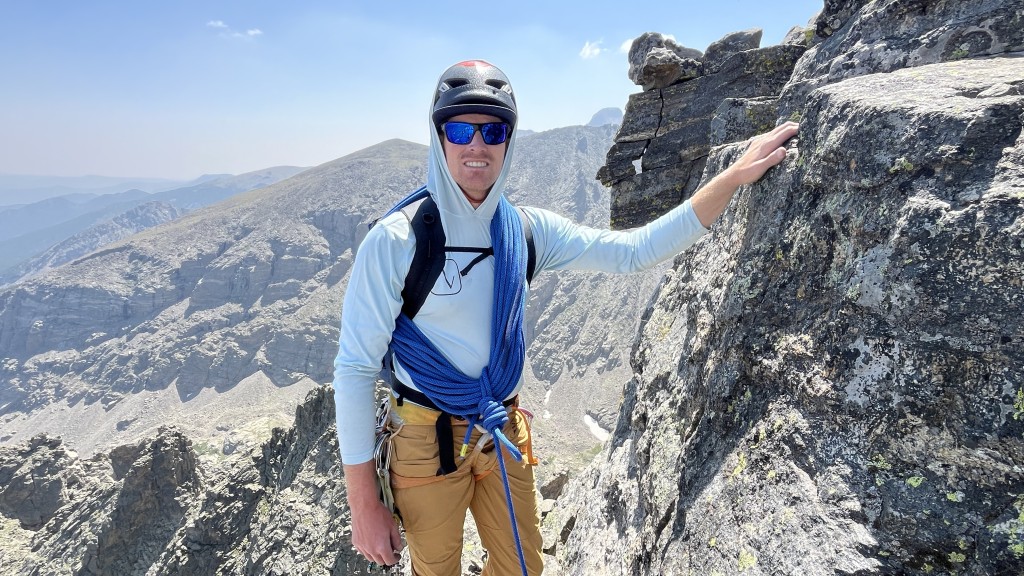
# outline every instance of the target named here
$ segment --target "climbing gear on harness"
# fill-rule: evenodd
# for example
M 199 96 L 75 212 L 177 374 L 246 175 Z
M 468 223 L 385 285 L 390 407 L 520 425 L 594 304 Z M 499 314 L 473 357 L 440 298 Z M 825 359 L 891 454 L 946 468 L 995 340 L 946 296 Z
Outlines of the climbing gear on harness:
M 458 115 L 475 113 L 491 115 L 502 119 L 514 128 L 517 120 L 517 111 L 515 97 L 509 80 L 501 70 L 486 61 L 473 60 L 458 63 L 447 69 L 441 76 L 436 87 L 431 117 L 435 127 L 439 127 L 445 120 Z
M 390 464 L 393 451 L 391 441 L 392 437 L 401 429 L 393 426 L 391 422 L 391 403 L 389 398 L 385 397 L 381 402 L 376 411 L 376 426 L 374 456 L 379 496 L 387 509 L 397 517 L 390 479 Z
M 424 394 L 407 386 L 392 375 L 391 387 L 397 397 L 396 402 L 400 407 L 407 400 L 417 405 L 430 409 L 435 415 L 435 429 L 438 441 L 440 466 L 437 472 L 438 476 L 449 474 L 458 469 L 454 457 L 454 440 L 451 422 L 452 414 L 446 412 L 440 408 Z M 502 403 L 504 407 L 510 407 L 517 401 L 514 397 L 506 400 Z M 463 442 L 460 456 L 464 457 L 469 444 Z
M 382 502 L 391 513 L 395 522 L 400 525 L 400 518 L 395 506 L 390 474 L 390 464 L 393 453 L 392 438 L 399 433 L 401 426 L 397 426 L 392 422 L 390 394 L 386 394 L 376 411 L 376 424 L 374 456 L 378 494 Z M 371 561 L 367 567 L 367 572 L 372 573 L 377 570 L 386 575 L 396 575 L 400 573 L 399 562 L 392 565 L 381 565 Z M 400 554 L 399 550 L 394 553 Z
M 495 460 L 490 460 L 492 467 L 480 472 L 478 468 L 481 454 L 493 451 L 493 439 L 490 433 L 477 426 L 478 436 L 472 443 L 464 457 L 455 456 L 458 464 L 452 474 L 428 476 L 422 475 L 425 471 L 420 469 L 416 471 L 416 475 L 404 475 L 395 471 L 402 468 L 401 461 L 392 467 L 391 478 L 392 487 L 397 492 L 402 489 L 418 487 L 444 481 L 449 477 L 456 478 L 470 471 L 475 480 L 479 481 L 487 477 L 497 468 Z M 509 419 L 514 422 L 515 442 L 529 465 L 537 466 L 539 462 L 533 450 L 532 422 L 534 417 L 530 411 L 518 405 L 518 396 L 506 403 Z M 440 415 L 437 410 L 421 406 L 411 401 L 406 401 L 400 404 L 398 399 L 392 398 L 391 404 L 392 424 L 398 424 L 403 431 L 408 427 L 434 427 Z M 444 419 L 449 421 L 451 427 L 468 426 L 468 421 L 457 417 L 449 416 Z M 397 433 L 393 441 L 397 444 L 402 441 Z M 423 433 L 414 431 L 410 434 L 415 438 Z

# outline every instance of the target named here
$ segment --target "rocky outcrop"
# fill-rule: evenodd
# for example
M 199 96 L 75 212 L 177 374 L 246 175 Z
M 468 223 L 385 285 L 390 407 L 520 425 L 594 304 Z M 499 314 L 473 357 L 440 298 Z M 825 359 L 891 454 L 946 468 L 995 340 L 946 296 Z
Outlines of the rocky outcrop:
M 1018 2 L 826 2 L 812 42 L 783 91 L 776 122 L 798 115 L 802 126 L 785 162 L 755 185 L 743 188 L 709 235 L 678 260 L 646 316 L 630 362 L 635 372 L 606 450 L 583 476 L 573 482 L 545 520 L 546 546 L 557 558 L 548 571 L 566 574 L 1018 574 L 1024 562 L 1024 338 L 1024 134 L 1024 43 L 1020 38 L 1024 3 Z M 741 153 L 742 143 L 712 148 L 702 179 L 719 172 Z
M 710 148 L 726 139 L 744 139 L 773 126 L 778 113 L 777 97 L 790 78 L 794 65 L 806 49 L 803 45 L 789 44 L 758 48 L 762 31 L 755 29 L 728 35 L 711 45 L 705 53 L 682 47 L 659 34 L 644 34 L 634 42 L 630 51 L 630 78 L 646 90 L 629 97 L 621 126 L 607 155 L 606 163 L 597 173 L 597 178 L 612 189 L 611 227 L 624 229 L 638 226 L 670 210 L 694 192 L 704 170 Z
M 66 504 L 68 500 L 68 490 L 73 489 L 77 480 L 66 472 L 73 457 L 64 450 L 61 439 L 41 435 L 34 438 L 25 446 L 0 448 L 0 514 L 18 522 L 20 526 L 29 529 L 38 529 L 53 516 L 54 512 Z
M 118 448 L 110 453 L 84 461 L 63 449 L 60 440 L 40 436 L 21 446 L 0 450 L 0 470 L 18 469 L 9 486 L 35 486 L 26 492 L 11 494 L 10 488 L 4 492 L 5 510 L 15 498 L 23 497 L 21 511 L 30 503 L 34 509 L 19 516 L 20 529 L 13 529 L 13 542 L 24 541 L 32 552 L 19 557 L 12 553 L 0 565 L 10 569 L 10 573 L 56 573 L 66 571 L 81 574 L 142 574 L 155 562 L 183 522 L 189 508 L 196 501 L 203 479 L 189 441 L 176 431 L 164 428 L 155 438 Z
M 179 531 L 158 564 L 156 573 L 171 575 L 226 573 L 235 574 L 330 574 L 343 575 L 363 573 L 367 563 L 352 550 L 348 511 L 345 501 L 344 482 L 333 423 L 334 419 L 333 393 L 327 386 L 314 389 L 297 410 L 294 425 L 287 429 L 275 429 L 271 439 L 253 452 L 251 460 L 241 462 L 218 483 L 209 487 L 202 502 Z
M 908 2 L 851 0 L 828 0 L 813 23 L 812 48 L 800 62 L 782 96 L 786 111 L 799 112 L 809 92 L 818 87 L 861 75 L 882 73 L 929 64 L 1018 52 L 1024 49 L 1024 14 L 1018 1 L 984 0 L 966 3 L 953 0 L 917 0 Z
M 647 90 L 664 88 L 678 81 L 697 77 L 701 72 L 701 59 L 703 55 L 700 51 L 682 46 L 673 40 L 658 33 L 645 33 L 635 39 L 631 45 L 628 58 L 630 65 L 628 74 L 631 81 Z
M 198 456 L 192 443 L 177 430 L 164 429 L 155 437 L 83 460 L 63 449 L 60 440 L 41 436 L 21 446 L 0 449 L 0 474 L 7 487 L 0 495 L 0 514 L 21 524 L 4 530 L 9 538 L 0 557 L 0 568 L 6 573 L 144 574 L 165 575 L 208 574 L 322 574 L 345 575 L 363 573 L 365 562 L 356 559 L 351 547 L 342 473 L 333 426 L 333 394 L 324 386 L 313 391 L 297 411 L 293 427 L 275 430 L 272 439 L 226 468 Z

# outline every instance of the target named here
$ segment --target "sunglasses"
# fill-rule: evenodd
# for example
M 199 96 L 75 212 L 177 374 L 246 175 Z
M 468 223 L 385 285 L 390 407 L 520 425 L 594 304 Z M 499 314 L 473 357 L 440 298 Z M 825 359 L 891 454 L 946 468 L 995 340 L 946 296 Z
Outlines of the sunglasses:
M 478 124 L 454 121 L 443 124 L 443 130 L 448 141 L 453 144 L 465 145 L 471 142 L 475 133 L 479 129 L 484 143 L 488 145 L 495 145 L 503 143 L 507 140 L 510 129 L 509 124 L 502 122 L 494 122 Z

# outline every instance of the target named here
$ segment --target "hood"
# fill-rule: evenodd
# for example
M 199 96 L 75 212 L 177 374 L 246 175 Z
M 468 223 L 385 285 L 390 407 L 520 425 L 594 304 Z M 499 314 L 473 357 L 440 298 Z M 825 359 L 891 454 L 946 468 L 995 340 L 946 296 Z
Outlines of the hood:
M 500 197 L 504 191 L 513 154 L 517 129 L 513 127 L 508 143 L 501 172 L 484 202 L 476 210 L 465 197 L 448 169 L 440 136 L 428 114 L 428 124 L 430 128 L 430 139 L 428 165 L 427 186 L 439 209 L 449 245 L 458 246 L 480 246 L 479 241 L 473 237 L 463 238 L 459 231 L 464 225 L 467 229 L 478 230 L 481 225 L 486 233 L 484 240 L 489 240 L 489 227 Z M 460 226 L 453 226 L 457 221 Z

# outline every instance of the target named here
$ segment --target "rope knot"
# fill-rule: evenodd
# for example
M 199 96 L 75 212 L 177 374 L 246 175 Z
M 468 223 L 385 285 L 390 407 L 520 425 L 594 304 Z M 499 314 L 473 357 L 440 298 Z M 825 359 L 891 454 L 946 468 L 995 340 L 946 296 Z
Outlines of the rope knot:
M 508 421 L 508 417 L 507 412 L 504 406 L 493 398 L 485 398 L 480 401 L 477 407 L 482 426 L 493 434 L 496 428 L 499 432 Z
M 480 401 L 478 405 L 478 423 L 492 435 L 496 442 L 505 446 L 516 461 L 522 461 L 522 454 L 516 445 L 510 441 L 503 432 L 503 428 L 509 421 L 507 410 L 504 406 L 493 398 L 489 398 Z M 472 429 L 467 430 L 467 438 Z

